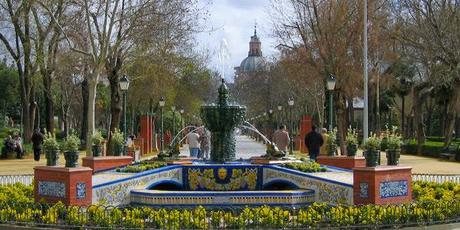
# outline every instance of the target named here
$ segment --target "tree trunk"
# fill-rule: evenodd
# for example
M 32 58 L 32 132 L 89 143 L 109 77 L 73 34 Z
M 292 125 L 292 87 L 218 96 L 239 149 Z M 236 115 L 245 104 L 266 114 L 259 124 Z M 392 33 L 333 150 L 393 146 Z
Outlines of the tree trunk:
M 446 127 L 444 135 L 445 139 L 444 141 L 444 145 L 445 147 L 449 146 L 452 140 L 452 136 L 455 125 L 455 120 L 457 116 L 459 108 L 460 100 L 460 91 L 456 89 L 460 88 L 459 84 L 455 84 L 452 91 L 452 96 L 449 101 L 447 106 L 446 123 Z
M 425 127 L 423 115 L 423 107 L 424 103 L 426 100 L 426 98 L 429 94 L 433 88 L 433 87 L 428 88 L 428 83 L 423 83 L 413 88 L 415 89 L 414 90 L 413 97 L 414 104 L 413 102 L 413 114 L 414 114 L 412 123 L 413 122 L 415 125 L 415 133 L 417 141 L 417 154 L 420 155 L 422 154 L 422 149 L 425 142 L 426 137 L 425 132 Z
M 122 95 L 119 86 L 119 72 L 122 66 L 122 62 L 120 57 L 115 57 L 117 58 L 112 58 L 106 62 L 106 68 L 108 71 L 108 77 L 110 85 L 110 91 L 111 95 L 110 108 L 111 114 L 110 129 L 108 141 L 108 152 L 111 153 L 112 151 L 111 146 L 112 146 L 111 142 L 112 140 L 110 132 L 114 132 L 116 128 L 120 128 L 120 123 L 122 108 Z
M 354 115 L 353 98 L 351 97 L 347 99 L 348 106 L 347 110 L 348 116 L 347 115 L 348 120 L 347 122 L 349 125 L 349 127 L 353 125 L 354 123 Z M 355 128 L 357 127 L 352 127 Z
M 49 132 L 54 133 L 54 105 L 52 91 L 52 78 L 51 73 L 48 72 L 50 71 L 43 71 L 44 96 L 45 100 L 45 118 L 46 128 Z
M 92 156 L 91 145 L 91 137 L 93 134 L 95 130 L 95 105 L 96 99 L 97 85 L 99 78 L 99 73 L 97 70 L 93 70 L 92 75 L 88 81 L 88 113 L 87 120 L 88 128 L 86 134 L 86 150 L 87 156 Z
M 82 99 L 83 99 L 82 103 L 83 107 L 82 111 L 81 130 L 80 138 L 82 141 L 82 145 L 85 146 L 86 146 L 87 140 L 88 140 L 86 134 L 87 136 L 88 128 L 88 108 L 89 94 L 89 90 L 88 81 L 86 77 L 81 84 L 82 90 Z

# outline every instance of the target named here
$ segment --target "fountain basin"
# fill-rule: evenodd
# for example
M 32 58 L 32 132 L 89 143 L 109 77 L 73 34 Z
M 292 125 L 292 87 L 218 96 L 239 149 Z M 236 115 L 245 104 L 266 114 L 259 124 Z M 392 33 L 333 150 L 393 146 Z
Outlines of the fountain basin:
M 202 191 L 198 192 L 194 191 L 169 191 L 153 190 L 140 189 L 136 190 L 132 190 L 130 194 L 130 200 L 132 205 L 160 207 L 195 207 L 200 205 L 206 207 L 216 207 L 220 208 L 231 207 L 259 206 L 263 205 L 276 206 L 286 206 L 293 207 L 312 204 L 315 200 L 315 194 L 313 190 L 309 189 L 274 191 Z

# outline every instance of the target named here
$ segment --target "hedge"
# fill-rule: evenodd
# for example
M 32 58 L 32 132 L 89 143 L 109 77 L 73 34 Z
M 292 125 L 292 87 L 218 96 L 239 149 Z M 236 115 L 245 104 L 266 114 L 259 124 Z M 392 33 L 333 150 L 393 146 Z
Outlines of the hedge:
M 383 227 L 390 227 L 415 226 L 446 222 L 460 222 L 460 185 L 451 183 L 438 184 L 426 182 L 414 182 L 414 196 L 417 200 L 410 204 L 382 206 L 376 205 L 354 206 L 329 206 L 324 203 L 316 203 L 300 209 L 287 209 L 264 206 L 253 208 L 248 207 L 238 210 L 207 210 L 201 206 L 194 209 L 157 209 L 145 207 L 132 207 L 122 208 L 95 206 L 83 208 L 72 206 L 67 207 L 61 203 L 50 206 L 39 203 L 33 203 L 32 198 L 26 196 L 31 194 L 31 187 L 17 185 L 0 187 L 0 192 L 6 191 L 6 196 L 0 196 L 0 223 L 33 226 L 62 226 L 82 228 L 88 227 L 103 228 L 141 228 L 178 229 L 257 228 L 291 228 L 366 227 L 370 228 Z

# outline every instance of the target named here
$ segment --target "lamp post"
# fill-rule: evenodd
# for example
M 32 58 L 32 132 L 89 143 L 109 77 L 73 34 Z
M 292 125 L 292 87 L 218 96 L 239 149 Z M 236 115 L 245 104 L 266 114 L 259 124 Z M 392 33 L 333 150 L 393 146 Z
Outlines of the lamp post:
M 126 141 L 127 137 L 127 133 L 126 108 L 127 93 L 129 86 L 130 83 L 128 77 L 125 75 L 123 75 L 119 82 L 119 87 L 123 94 L 123 130 L 124 138 Z
M 336 77 L 333 75 L 329 75 L 328 79 L 327 80 L 327 89 L 329 92 L 329 131 L 332 131 L 333 127 L 333 91 L 335 88 L 336 81 Z
M 289 123 L 290 121 L 289 128 L 289 134 L 291 135 L 290 148 L 290 153 L 292 156 L 293 152 L 293 145 L 294 139 L 293 141 L 293 136 L 292 132 L 293 132 L 292 109 L 294 105 L 294 98 L 292 97 L 290 97 L 288 101 L 289 108 Z
M 174 105 L 170 108 L 172 108 L 173 114 L 173 127 L 172 127 L 173 129 L 172 138 L 176 137 L 175 136 L 175 115 L 176 107 Z M 171 140 L 172 142 L 172 139 Z
M 160 151 L 159 155 L 162 156 L 163 156 L 164 144 L 164 136 L 163 125 L 164 123 L 163 108 L 165 105 L 165 97 L 161 95 L 159 103 L 161 115 L 160 135 Z

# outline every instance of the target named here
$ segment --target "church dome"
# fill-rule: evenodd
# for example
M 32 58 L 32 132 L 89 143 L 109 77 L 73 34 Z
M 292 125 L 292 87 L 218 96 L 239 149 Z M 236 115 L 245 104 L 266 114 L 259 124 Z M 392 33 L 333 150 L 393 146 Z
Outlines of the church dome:
M 261 44 L 259 37 L 257 35 L 256 27 L 254 30 L 254 34 L 251 38 L 249 44 L 249 48 L 248 57 L 245 58 L 241 63 L 239 67 L 239 73 L 246 72 L 264 71 L 266 67 L 266 62 L 263 56 L 262 57 Z
M 265 70 L 266 63 L 264 58 L 261 56 L 248 56 L 241 62 L 240 66 L 240 70 L 244 72 L 248 72 L 259 71 Z

